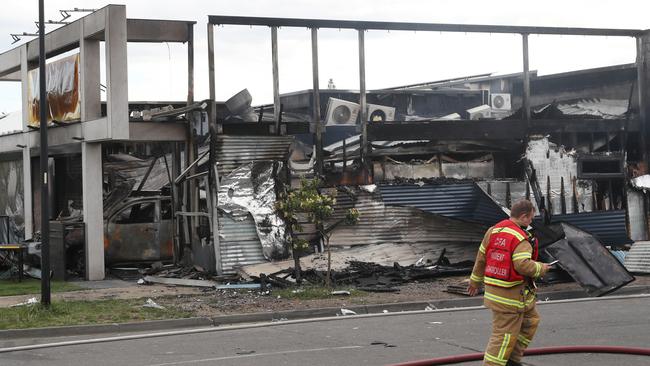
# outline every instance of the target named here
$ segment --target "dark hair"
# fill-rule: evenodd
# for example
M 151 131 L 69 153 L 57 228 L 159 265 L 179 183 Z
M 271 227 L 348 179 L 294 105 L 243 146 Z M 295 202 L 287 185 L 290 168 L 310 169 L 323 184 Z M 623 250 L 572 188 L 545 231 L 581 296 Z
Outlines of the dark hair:
M 512 205 L 511 210 L 510 217 L 513 218 L 518 218 L 522 216 L 522 215 L 526 215 L 535 210 L 533 204 L 528 200 L 524 199 L 519 201 L 518 201 Z

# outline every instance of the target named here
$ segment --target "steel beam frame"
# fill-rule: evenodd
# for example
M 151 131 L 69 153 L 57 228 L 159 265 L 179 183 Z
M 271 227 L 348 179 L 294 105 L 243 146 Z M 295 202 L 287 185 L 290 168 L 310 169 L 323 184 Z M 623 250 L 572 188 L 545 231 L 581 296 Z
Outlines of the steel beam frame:
M 213 29 L 215 25 L 233 25 L 266 26 L 271 28 L 272 46 L 272 57 L 275 117 L 276 121 L 275 128 L 279 128 L 279 115 L 277 57 L 277 27 L 295 27 L 311 29 L 313 83 L 312 98 L 313 117 L 316 157 L 316 172 L 322 175 L 322 124 L 320 120 L 320 105 L 318 75 L 318 40 L 317 33 L 319 28 L 344 29 L 353 29 L 358 31 L 361 118 L 360 127 L 362 138 L 361 158 L 363 163 L 367 161 L 369 140 L 366 108 L 365 53 L 364 32 L 368 30 L 421 31 L 479 33 L 522 34 L 523 82 L 523 126 L 517 125 L 517 129 L 524 128 L 523 135 L 531 125 L 530 106 L 530 80 L 528 38 L 529 34 L 555 35 L 642 37 L 646 32 L 639 29 L 624 29 L 511 26 L 489 25 L 425 23 L 360 21 L 313 19 L 231 16 L 223 16 L 209 15 L 208 20 L 208 42 L 210 90 L 210 97 L 214 104 L 215 91 Z M 373 125 L 373 132 L 386 135 L 378 132 L 378 128 L 386 128 L 392 131 L 394 126 L 389 124 Z
M 505 26 L 494 25 L 452 24 L 367 21 L 335 20 L 261 17 L 227 16 L 216 16 L 212 15 L 208 17 L 209 23 L 215 25 L 248 25 L 278 27 L 330 28 L 334 29 L 377 30 L 424 31 L 472 33 L 494 33 L 564 35 L 603 36 L 619 36 L 636 37 L 644 31 L 637 29 L 578 28 L 564 27 Z

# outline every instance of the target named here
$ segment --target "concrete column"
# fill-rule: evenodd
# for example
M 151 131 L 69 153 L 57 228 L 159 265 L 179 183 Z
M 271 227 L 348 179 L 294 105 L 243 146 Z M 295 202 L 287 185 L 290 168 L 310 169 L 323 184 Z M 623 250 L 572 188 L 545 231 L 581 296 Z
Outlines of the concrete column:
M 23 128 L 23 132 L 29 131 L 27 126 L 27 122 L 29 117 L 29 108 L 28 110 L 29 102 L 28 98 L 29 96 L 29 65 L 27 57 L 27 48 L 26 44 L 21 47 L 20 51 L 21 67 L 21 80 L 22 102 L 22 110 Z
M 104 230 L 103 217 L 102 170 L 101 143 L 92 143 L 82 142 L 82 182 L 83 208 L 85 228 L 86 280 L 103 280 L 105 271 L 103 238 Z M 80 38 L 80 95 L 81 123 L 101 118 L 100 71 L 100 41 L 84 39 L 84 28 L 82 22 Z M 110 127 L 110 118 L 108 122 Z
M 81 122 L 85 122 L 101 118 L 100 72 L 100 42 L 97 40 L 83 39 L 84 29 L 82 22 L 81 27 L 80 54 L 80 84 L 79 82 L 80 96 Z
M 23 155 L 23 191 L 24 203 L 23 201 L 24 213 L 25 240 L 33 238 L 33 211 L 32 188 L 31 165 L 31 156 L 28 136 L 24 134 L 24 139 L 22 151 Z M 29 65 L 27 59 L 27 49 L 25 44 L 20 48 L 21 64 L 21 70 L 22 108 L 23 132 L 28 131 L 27 122 L 29 113 L 28 108 L 28 89 L 29 91 L 28 79 Z
M 127 66 L 127 43 L 126 10 L 125 6 L 110 6 L 107 12 L 105 35 L 106 79 L 107 111 L 109 135 L 113 139 L 129 139 L 128 87 Z
M 103 220 L 102 169 L 102 156 L 101 143 L 92 143 L 82 142 L 82 182 L 83 204 L 85 229 L 86 280 L 100 280 L 104 279 L 105 272 L 104 255 L 104 224 Z

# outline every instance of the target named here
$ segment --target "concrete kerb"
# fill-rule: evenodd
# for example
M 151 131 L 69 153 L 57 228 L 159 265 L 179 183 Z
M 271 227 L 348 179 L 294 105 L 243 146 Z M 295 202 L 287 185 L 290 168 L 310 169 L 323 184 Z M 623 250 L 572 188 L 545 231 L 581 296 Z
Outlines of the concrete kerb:
M 174 329 L 220 326 L 250 323 L 273 322 L 280 322 L 288 320 L 294 320 L 331 317 L 340 315 L 342 309 L 338 308 L 321 308 L 258 313 L 227 315 L 209 318 L 193 318 L 111 324 L 72 326 L 41 328 L 6 330 L 0 330 L 0 339 L 49 337 L 115 333 L 121 333 L 155 331 Z M 426 309 L 439 310 L 467 308 L 481 306 L 483 301 L 483 297 L 448 299 L 425 301 L 383 304 L 361 305 L 345 307 L 359 315 L 387 313 L 397 313 L 411 311 L 422 311 Z M 556 292 L 539 293 L 539 298 L 541 302 L 553 300 L 566 300 L 584 298 L 586 294 L 582 291 L 560 291 Z M 628 286 L 615 292 L 610 296 L 616 296 L 642 294 L 650 294 L 650 286 Z
M 119 323 L 103 324 L 36 328 L 4 330 L 0 331 L 0 339 L 53 337 L 83 335 L 117 333 L 127 333 L 134 332 L 155 331 L 171 329 L 201 327 L 206 327 L 214 325 L 212 319 L 197 317 L 192 318 L 161 320 L 137 322 L 138 323 Z

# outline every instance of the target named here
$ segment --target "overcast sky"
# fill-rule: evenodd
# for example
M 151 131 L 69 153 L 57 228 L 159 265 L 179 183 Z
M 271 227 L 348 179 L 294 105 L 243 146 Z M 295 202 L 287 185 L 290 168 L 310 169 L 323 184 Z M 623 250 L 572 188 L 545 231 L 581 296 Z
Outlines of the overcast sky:
M 127 7 L 127 16 L 133 18 L 195 20 L 195 99 L 200 100 L 208 97 L 206 24 L 208 15 L 227 15 L 418 22 L 649 29 L 650 2 L 643 0 L 594 1 L 458 0 L 202 0 L 121 0 Z M 522 71 L 521 37 L 517 35 L 369 31 L 366 36 L 366 68 L 367 88 L 373 89 L 482 73 L 505 74 Z M 216 28 L 215 39 L 217 82 L 217 99 L 224 100 L 245 87 L 250 89 L 254 104 L 272 103 L 272 88 L 270 30 L 263 27 L 228 26 Z M 599 37 L 533 36 L 529 37 L 530 68 L 544 74 L 635 62 L 635 41 L 631 38 Z M 131 44 L 128 49 L 129 100 L 185 100 L 187 91 L 187 65 L 185 44 Z M 347 30 L 320 30 L 319 35 L 319 59 L 321 88 L 326 88 L 328 79 L 332 78 L 338 89 L 359 89 L 357 31 Z M 312 88 L 310 34 L 308 29 L 284 28 L 279 30 L 280 92 L 284 93 Z M 38 15 L 38 0 L 13 1 L 0 15 L 0 53 L 12 49 L 10 33 L 33 32 Z M 46 19 L 60 20 L 59 9 L 104 7 L 108 2 L 92 0 L 46 0 Z M 20 83 L 4 82 L 0 84 L 0 113 L 20 109 Z

